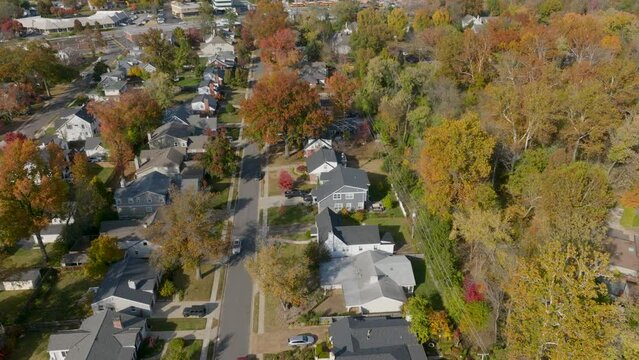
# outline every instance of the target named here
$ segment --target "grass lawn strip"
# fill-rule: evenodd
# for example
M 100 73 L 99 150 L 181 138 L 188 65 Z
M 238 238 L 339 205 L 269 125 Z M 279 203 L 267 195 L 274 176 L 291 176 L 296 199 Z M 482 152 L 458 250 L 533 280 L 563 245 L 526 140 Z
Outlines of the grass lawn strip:
M 152 331 L 179 331 L 202 330 L 206 328 L 206 318 L 151 318 L 147 320 L 149 325 Z
M 260 295 L 259 292 L 255 294 L 253 304 L 253 317 L 252 332 L 256 334 L 258 332 L 259 324 L 259 299 Z
M 288 328 L 287 324 L 283 320 L 280 315 L 281 304 L 278 299 L 273 298 L 272 296 L 266 295 L 265 308 L 265 324 L 264 329 L 266 333 L 282 330 Z
M 218 287 L 216 290 L 216 294 L 215 298 L 216 300 L 220 300 L 221 299 L 225 283 L 225 275 L 226 267 L 222 267 L 217 270 L 220 272 L 219 277 L 218 283 Z
M 620 220 L 620 224 L 625 227 L 628 228 L 639 227 L 639 217 L 636 213 L 636 209 L 632 208 L 627 208 L 627 206 L 624 210 L 624 211 Z
M 22 337 L 18 338 L 16 346 L 9 359 L 14 360 L 48 360 L 49 358 L 47 351 L 48 342 L 50 334 L 49 333 L 29 332 Z
M 268 222 L 270 226 L 302 224 L 314 224 L 316 214 L 315 212 L 315 208 L 303 205 L 295 205 L 291 206 L 284 206 L 282 213 L 280 207 L 273 207 L 268 209 Z
M 24 306 L 25 303 L 32 292 L 32 290 L 24 290 L 20 291 L 0 291 L 0 323 L 6 326 L 13 325 L 19 312 Z

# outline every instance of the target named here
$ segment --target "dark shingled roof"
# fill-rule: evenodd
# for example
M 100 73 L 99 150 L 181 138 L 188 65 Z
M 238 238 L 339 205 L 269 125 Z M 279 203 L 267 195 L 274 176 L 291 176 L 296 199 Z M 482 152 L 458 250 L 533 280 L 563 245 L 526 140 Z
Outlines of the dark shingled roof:
M 102 143 L 101 137 L 90 137 L 85 140 L 85 144 L 84 149 L 86 150 L 90 149 L 94 149 L 98 147 L 98 146 L 103 144 Z
M 374 317 L 356 318 L 351 317 L 338 320 L 329 327 L 329 332 L 333 342 L 333 350 L 337 359 L 362 360 L 427 360 L 424 349 L 415 336 L 409 330 L 407 320 L 400 318 Z
M 368 189 L 370 183 L 366 172 L 360 169 L 352 168 L 341 166 L 337 166 L 336 168 L 326 173 L 321 174 L 320 180 L 324 182 L 324 183 L 311 191 L 312 195 L 316 197 L 319 202 L 329 196 L 344 186 L 347 186 L 364 189 Z
M 81 107 L 76 108 L 63 112 L 60 118 L 55 121 L 54 126 L 55 129 L 58 129 L 66 123 L 68 119 L 74 115 L 79 117 L 90 123 L 97 121 L 92 115 L 88 113 L 85 105 Z
M 309 173 L 313 171 L 322 165 L 328 162 L 332 163 L 337 164 L 337 156 L 334 150 L 325 148 L 323 148 L 318 150 L 306 159 L 307 168 Z
M 380 233 L 378 225 L 364 225 L 342 226 L 341 216 L 329 208 L 324 208 L 316 217 L 316 223 L 318 234 L 318 239 L 321 244 L 328 239 L 328 233 L 332 232 L 347 245 L 377 244 L 381 243 Z
M 152 140 L 165 135 L 171 136 L 177 138 L 185 139 L 192 135 L 193 135 L 193 128 L 189 125 L 175 121 L 171 121 L 164 124 L 159 127 L 152 132 L 151 137 Z
M 130 198 L 146 192 L 150 192 L 167 195 L 171 184 L 171 179 L 167 176 L 154 170 L 153 172 L 141 178 L 137 179 L 125 187 L 123 188 L 118 188 L 115 193 L 115 198 Z
M 94 298 L 94 303 L 113 296 L 152 306 L 153 300 L 153 293 L 144 290 L 152 290 L 155 284 L 156 272 L 152 267 L 147 259 L 143 259 L 131 257 L 126 258 L 112 265 L 107 272 Z M 138 282 L 138 289 L 131 289 L 128 283 L 129 279 Z

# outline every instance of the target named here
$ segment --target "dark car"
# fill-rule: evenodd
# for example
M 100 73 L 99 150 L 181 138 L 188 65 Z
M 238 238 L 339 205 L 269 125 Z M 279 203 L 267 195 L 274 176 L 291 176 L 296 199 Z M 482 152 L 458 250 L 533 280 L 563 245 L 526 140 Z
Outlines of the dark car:
M 284 192 L 285 197 L 289 199 L 297 197 L 304 197 L 307 193 L 301 190 L 295 189 L 291 189 L 293 190 L 288 190 Z
M 303 194 L 303 198 L 305 202 L 311 203 L 313 202 L 313 198 L 312 194 L 308 193 L 304 195 Z
M 185 317 L 194 316 L 202 317 L 206 315 L 206 307 L 203 305 L 192 305 L 194 306 L 184 308 L 183 312 L 183 316 Z

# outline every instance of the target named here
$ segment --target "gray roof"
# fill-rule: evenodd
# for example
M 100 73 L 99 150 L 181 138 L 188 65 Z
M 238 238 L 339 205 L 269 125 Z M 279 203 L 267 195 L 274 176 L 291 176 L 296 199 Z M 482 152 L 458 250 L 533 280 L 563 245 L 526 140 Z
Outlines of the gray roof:
M 118 188 L 115 193 L 115 198 L 128 198 L 137 196 L 146 192 L 154 192 L 152 193 L 167 195 L 171 184 L 171 179 L 167 176 L 161 173 L 154 171 L 147 175 L 134 181 L 125 187 L 123 188 Z
M 307 168 L 309 173 L 313 171 L 322 165 L 326 163 L 333 163 L 337 166 L 337 156 L 334 150 L 325 148 L 321 148 L 306 159 Z
M 351 245 L 376 244 L 382 243 L 380 236 L 379 225 L 360 225 L 342 226 L 342 222 L 341 215 L 337 214 L 331 209 L 327 207 L 316 216 L 316 224 L 318 232 L 318 239 L 321 244 L 327 240 L 329 232 L 331 232 L 346 244 Z
M 207 129 L 216 130 L 217 128 L 217 117 L 202 117 L 199 115 L 190 115 L 186 120 L 190 125 L 202 131 Z
M 427 360 L 424 349 L 415 336 L 409 330 L 409 324 L 405 319 L 399 318 L 375 317 L 366 317 L 356 318 L 351 317 L 338 320 L 329 326 L 329 333 L 333 341 L 333 350 L 337 359 L 362 360 L 368 359 L 373 360 Z
M 101 137 L 90 137 L 85 140 L 84 150 L 91 149 L 96 149 L 97 147 L 102 145 L 102 142 Z
M 61 147 L 65 147 L 68 146 L 67 141 L 61 138 L 54 134 L 49 134 L 51 135 L 45 135 L 36 140 L 36 144 L 41 145 L 45 145 L 45 146 L 52 142 L 57 145 Z
M 205 94 L 200 94 L 196 96 L 195 96 L 192 101 L 191 103 L 196 103 L 205 101 L 203 100 L 206 99 L 207 99 L 210 107 L 214 108 L 216 104 L 216 100 L 211 95 Z
M 112 296 L 121 298 L 151 306 L 153 304 L 154 298 L 152 291 L 156 281 L 157 274 L 148 261 L 149 260 L 131 257 L 124 257 L 126 258 L 112 265 L 107 272 L 94 298 L 94 303 L 103 300 Z M 137 282 L 137 289 L 130 288 L 128 283 L 129 279 Z
M 40 278 L 40 270 L 36 268 L 37 269 L 31 269 L 24 271 L 18 272 L 11 275 L 4 279 L 6 281 L 34 281 Z
M 65 226 L 65 224 L 49 224 L 48 226 L 41 231 L 41 235 L 57 235 L 61 234 Z
M 155 139 L 161 136 L 168 135 L 177 138 L 185 139 L 194 134 L 191 126 L 186 124 L 175 121 L 171 121 L 162 125 L 156 129 L 151 133 L 151 139 Z
M 144 239 L 142 222 L 135 220 L 113 220 L 111 221 L 103 221 L 100 226 L 100 233 L 115 237 L 120 241 L 129 241 L 136 242 Z
M 359 306 L 380 298 L 389 298 L 405 303 L 406 298 L 402 287 L 408 287 L 415 286 L 415 281 L 410 261 L 404 255 L 390 255 L 381 251 L 374 250 L 364 252 L 355 256 L 338 258 L 333 259 L 320 265 L 320 281 L 323 286 L 341 284 L 344 294 L 346 307 Z
M 368 189 L 370 183 L 366 172 L 360 169 L 352 168 L 341 166 L 337 166 L 336 168 L 326 173 L 322 173 L 320 179 L 324 183 L 315 189 L 313 189 L 311 193 L 320 201 L 324 199 L 344 186 L 347 186 L 364 189 Z
M 181 175 L 182 179 L 202 179 L 204 175 L 204 171 L 202 167 L 199 162 L 200 161 L 187 161 L 186 164 L 185 168 L 182 170 Z
M 141 318 L 122 313 L 114 312 L 110 310 L 96 311 L 96 313 L 83 321 L 79 329 L 59 332 L 49 336 L 48 351 L 64 350 L 68 351 L 66 359 L 71 360 L 108 360 L 133 359 L 136 351 L 135 346 L 138 335 L 146 325 L 146 320 Z M 118 318 L 122 323 L 122 330 L 113 326 L 114 318 Z
M 188 150 L 197 151 L 203 151 L 208 143 L 209 141 L 209 137 L 205 135 L 198 135 L 196 136 L 191 136 L 188 138 L 189 142 L 187 148 L 188 146 Z
M 87 110 L 86 105 L 79 107 L 75 108 L 64 111 L 60 118 L 57 119 L 54 123 L 54 129 L 58 129 L 64 125 L 73 115 L 77 116 L 90 123 L 97 121 Z
M 88 262 L 89 260 L 88 254 L 85 252 L 70 252 L 62 256 L 61 260 L 61 264 L 84 264 Z
M 326 241 L 328 237 L 329 232 L 333 232 L 335 227 L 341 226 L 342 222 L 342 217 L 329 208 L 326 208 L 317 215 L 315 220 L 317 228 L 318 234 L 318 239 L 321 244 Z
M 142 172 L 157 167 L 165 167 L 180 166 L 184 159 L 186 148 L 169 147 L 164 149 L 144 150 L 140 153 L 140 158 L 142 163 L 140 167 L 136 172 Z
M 104 85 L 103 89 L 106 91 L 107 90 L 115 90 L 119 91 L 123 89 L 127 84 L 127 82 L 123 80 L 119 80 L 121 81 L 109 82 L 110 83 Z
M 300 77 L 310 83 L 315 84 L 320 82 L 324 82 L 328 74 L 327 68 L 325 62 L 314 62 L 305 64 L 304 64 L 300 70 Z

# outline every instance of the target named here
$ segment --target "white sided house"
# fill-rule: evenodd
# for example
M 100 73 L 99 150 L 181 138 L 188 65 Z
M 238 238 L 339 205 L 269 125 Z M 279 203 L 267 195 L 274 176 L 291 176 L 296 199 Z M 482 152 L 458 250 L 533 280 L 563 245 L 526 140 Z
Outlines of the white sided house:
M 99 129 L 99 123 L 94 117 L 87 112 L 86 106 L 82 106 L 63 116 L 55 122 L 55 134 L 59 137 L 67 141 L 74 141 L 85 140 L 88 138 L 97 136 Z
M 334 212 L 328 207 L 316 216 L 316 225 L 311 231 L 312 235 L 317 237 L 319 243 L 324 245 L 332 258 L 355 256 L 367 251 L 379 251 L 393 255 L 395 245 L 391 234 L 387 232 L 380 238 L 380 228 L 376 225 L 362 225 L 342 226 L 342 216 Z
M 67 218 L 53 218 L 47 226 L 47 227 L 40 231 L 40 235 L 42 239 L 43 244 L 50 244 L 55 242 L 59 237 L 62 233 L 67 224 L 71 224 L 74 223 L 74 217 Z M 36 234 L 32 234 L 31 239 L 36 246 L 38 243 Z
M 312 138 L 313 139 L 308 139 L 304 148 L 304 156 L 307 157 L 311 156 L 315 152 L 321 149 L 332 149 L 332 139 L 316 138 L 318 139 Z
M 217 100 L 210 95 L 204 94 L 200 94 L 195 96 L 191 103 L 191 110 L 198 113 L 211 113 L 215 111 L 217 107 Z
M 336 168 L 338 165 L 337 155 L 334 150 L 326 148 L 321 148 L 315 152 L 306 159 L 307 170 L 310 177 L 312 181 L 317 181 L 322 173 L 326 173 Z
M 84 149 L 85 154 L 89 158 L 100 158 L 104 159 L 108 156 L 109 152 L 104 143 L 102 142 L 101 137 L 91 137 L 86 139 Z
M 0 280 L 0 290 L 9 291 L 28 290 L 35 289 L 41 279 L 40 270 L 36 268 L 20 272 L 13 274 L 8 277 L 4 279 Z
M 339 165 L 336 168 L 328 172 L 320 174 L 319 179 L 319 186 L 311 191 L 314 203 L 318 205 L 318 213 L 327 208 L 329 208 L 339 213 L 342 209 L 355 210 L 364 210 L 368 199 L 368 190 L 370 183 L 366 172 L 360 169 L 346 167 Z

